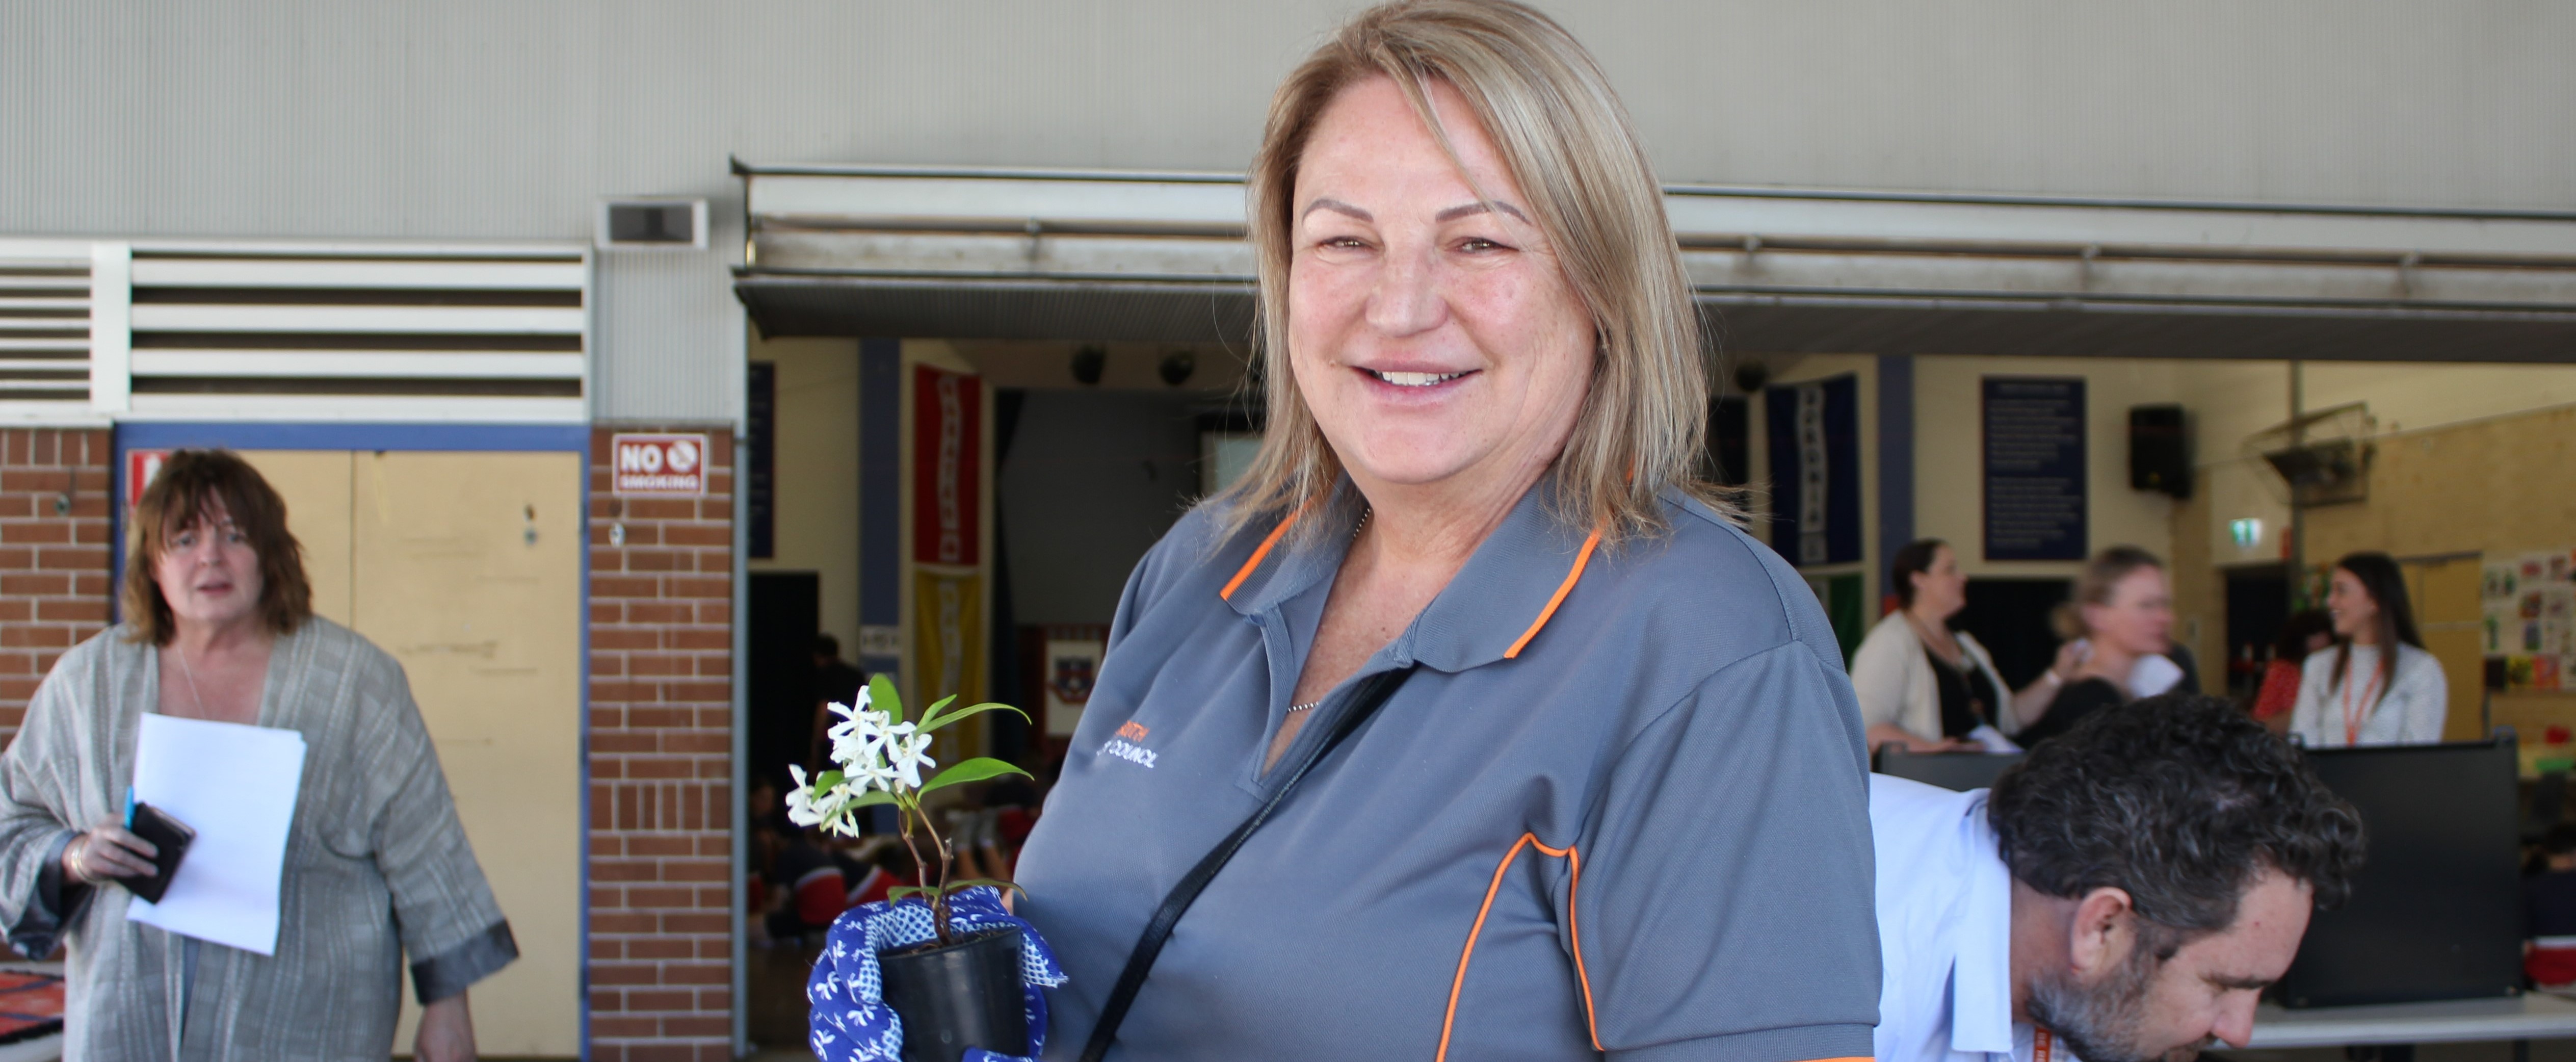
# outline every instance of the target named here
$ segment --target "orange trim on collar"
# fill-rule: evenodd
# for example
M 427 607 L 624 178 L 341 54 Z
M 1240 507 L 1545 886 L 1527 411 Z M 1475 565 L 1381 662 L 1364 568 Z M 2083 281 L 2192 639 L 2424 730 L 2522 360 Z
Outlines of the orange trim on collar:
M 1549 856 L 1568 860 L 1570 878 L 1567 905 L 1568 928 L 1582 992 L 1588 1033 L 1595 1051 L 1603 1051 L 1597 1032 L 1597 1022 L 1588 975 L 1582 953 L 1576 904 L 1579 898 L 1580 858 L 1576 847 L 1553 848 L 1537 840 L 1534 834 L 1525 832 L 1511 847 L 1498 864 L 1464 946 L 1449 996 L 1435 1062 L 1445 1062 L 1465 977 L 1483 927 L 1508 870 L 1524 847 L 1534 847 Z
M 1595 529 L 1583 544 L 1569 573 L 1534 622 L 1503 655 L 1505 659 L 1515 659 L 1526 646 L 1545 626 L 1579 580 L 1601 538 L 1601 530 Z
M 1220 600 L 1230 600 L 1232 594 L 1248 579 L 1281 539 L 1285 533 L 1304 513 L 1306 507 L 1301 506 L 1286 517 L 1260 544 L 1234 576 L 1220 591 Z

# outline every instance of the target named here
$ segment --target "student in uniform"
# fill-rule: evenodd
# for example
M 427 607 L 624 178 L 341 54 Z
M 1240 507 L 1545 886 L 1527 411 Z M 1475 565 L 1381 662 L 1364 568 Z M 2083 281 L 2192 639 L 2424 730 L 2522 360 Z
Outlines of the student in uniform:
M 2313 909 L 2340 902 L 2364 852 L 2359 814 L 2325 788 L 2294 749 L 2220 698 L 2172 694 L 2100 709 L 2067 733 L 2035 748 L 1990 791 L 1951 792 L 1879 774 L 1871 777 L 1878 927 L 1884 968 L 1874 1054 L 1884 1062 L 2151 1062 L 2216 1039 L 2241 1048 L 2250 1036 L 2258 994 L 2288 969 Z
M 1419 0 L 1365 10 L 1300 65 L 1277 94 L 1249 182 L 1270 420 L 1259 457 L 1239 485 L 1184 516 L 1129 580 L 1073 749 L 1018 865 L 1019 903 L 1072 978 L 1051 994 L 1050 1059 L 1106 1049 L 1121 1062 L 1242 1058 L 1795 1062 L 1865 1055 L 1878 992 L 1862 725 L 1830 626 L 1808 587 L 1695 472 L 1708 401 L 1697 314 L 1652 170 L 1603 73 L 1565 30 L 1529 7 L 1492 0 Z M 1196 869 L 1259 812 L 1261 824 L 1211 876 Z

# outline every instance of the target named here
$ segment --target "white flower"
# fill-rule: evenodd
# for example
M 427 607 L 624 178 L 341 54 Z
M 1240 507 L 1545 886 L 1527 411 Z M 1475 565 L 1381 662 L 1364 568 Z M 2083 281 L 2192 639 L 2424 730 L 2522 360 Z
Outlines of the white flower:
M 936 767 L 936 761 L 925 753 L 933 738 L 928 734 L 909 734 L 892 742 L 893 748 L 889 756 L 890 764 L 901 787 L 908 790 L 918 790 L 922 784 L 920 772 L 923 767 Z
M 846 776 L 856 791 L 863 793 L 871 789 L 878 789 L 892 792 L 896 774 L 881 755 L 849 766 Z
M 826 817 L 816 804 L 814 792 L 809 788 L 802 768 L 790 765 L 789 769 L 795 785 L 785 796 L 788 816 L 791 822 L 799 826 L 813 826 L 822 823 Z
M 833 758 L 847 766 L 877 756 L 884 742 L 883 714 L 834 702 L 828 708 L 846 720 L 828 729 L 826 734 L 833 742 Z

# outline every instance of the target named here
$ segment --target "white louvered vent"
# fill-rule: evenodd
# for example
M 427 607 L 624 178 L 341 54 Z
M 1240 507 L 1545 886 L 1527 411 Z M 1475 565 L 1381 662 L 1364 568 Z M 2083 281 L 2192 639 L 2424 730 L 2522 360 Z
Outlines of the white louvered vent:
M 91 308 L 91 264 L 86 244 L 54 248 L 0 248 L 0 417 L 15 420 L 87 415 L 90 402 Z
M 132 412 L 136 416 L 191 419 L 402 420 L 580 422 L 585 420 L 588 262 L 584 252 L 572 249 L 419 251 L 383 248 L 262 252 L 137 246 L 132 264 Z

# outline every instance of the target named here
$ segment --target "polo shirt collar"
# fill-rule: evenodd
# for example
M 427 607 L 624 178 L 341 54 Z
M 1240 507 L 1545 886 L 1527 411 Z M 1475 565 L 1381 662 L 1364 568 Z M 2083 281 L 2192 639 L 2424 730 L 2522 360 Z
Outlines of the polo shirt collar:
M 1987 821 L 1984 796 L 1970 802 L 1957 837 L 1963 850 L 1957 862 L 1968 885 L 1955 931 L 1952 979 L 1951 1051 L 2012 1055 L 2015 1050 L 2010 965 L 2011 893 L 2009 870 L 2001 858 L 1997 838 Z
M 1527 491 L 1438 596 L 1379 655 L 1392 667 L 1418 663 L 1453 674 L 1503 659 L 1533 642 L 1578 581 L 1598 542 L 1589 532 L 1568 528 L 1551 513 L 1557 492 L 1552 471 Z M 1333 577 L 1344 559 L 1365 503 L 1346 477 L 1328 498 L 1297 517 L 1298 521 L 1317 520 L 1335 531 L 1323 533 L 1291 527 L 1263 532 L 1280 535 L 1266 557 L 1257 557 L 1227 603 L 1246 616 L 1263 613 Z

